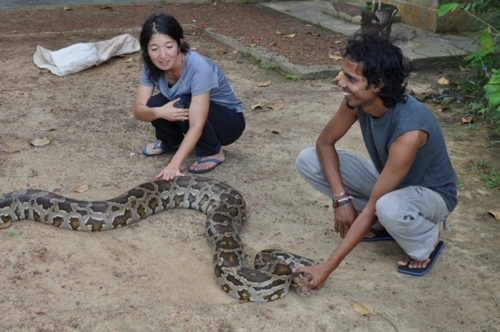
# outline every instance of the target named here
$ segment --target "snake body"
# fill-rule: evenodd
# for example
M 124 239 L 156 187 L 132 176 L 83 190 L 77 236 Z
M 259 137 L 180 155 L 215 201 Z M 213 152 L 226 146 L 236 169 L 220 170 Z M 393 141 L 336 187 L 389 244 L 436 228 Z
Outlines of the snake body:
M 312 260 L 287 252 L 271 249 L 259 252 L 256 256 L 253 268 L 246 265 L 243 244 L 238 232 L 246 217 L 246 206 L 242 195 L 235 189 L 223 183 L 206 178 L 185 176 L 169 181 L 157 181 L 144 183 L 113 199 L 102 201 L 86 201 L 69 198 L 48 191 L 28 189 L 13 192 L 0 196 L 0 228 L 8 227 L 12 221 L 28 219 L 65 229 L 94 232 L 108 230 L 132 224 L 151 215 L 168 209 L 185 208 L 198 210 L 206 214 L 205 231 L 212 249 L 215 275 L 220 287 L 231 296 L 243 301 L 258 302 L 267 302 L 279 299 L 286 295 L 293 280 L 298 278 L 292 272 L 296 267 L 315 264 Z M 308 295 L 307 280 L 304 285 L 299 286 L 301 295 Z

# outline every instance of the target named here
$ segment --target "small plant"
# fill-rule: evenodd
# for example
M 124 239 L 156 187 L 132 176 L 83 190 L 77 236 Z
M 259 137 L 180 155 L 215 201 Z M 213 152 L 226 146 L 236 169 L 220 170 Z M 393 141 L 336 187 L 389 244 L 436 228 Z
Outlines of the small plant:
M 286 79 L 293 80 L 299 80 L 300 78 L 299 76 L 291 74 L 289 74 L 285 76 Z
M 269 63 L 262 62 L 261 65 L 263 68 L 272 70 L 276 68 L 276 65 Z
M 485 161 L 482 160 L 477 163 L 471 161 L 473 170 L 478 173 L 480 178 L 484 184 L 486 189 L 500 188 L 500 170 L 499 170 L 493 166 L 487 164 Z
M 472 112 L 480 115 L 494 123 L 497 132 L 500 132 L 500 34 L 500 0 L 472 0 L 471 2 L 462 4 L 456 3 L 450 3 L 440 6 L 438 10 L 438 15 L 443 16 L 450 12 L 457 10 L 462 10 L 479 22 L 483 26 L 479 36 L 479 47 L 477 51 L 464 57 L 467 66 L 473 73 L 466 83 L 467 87 L 460 92 L 466 94 L 471 100 L 466 107 Z M 480 17 L 474 14 L 485 14 Z

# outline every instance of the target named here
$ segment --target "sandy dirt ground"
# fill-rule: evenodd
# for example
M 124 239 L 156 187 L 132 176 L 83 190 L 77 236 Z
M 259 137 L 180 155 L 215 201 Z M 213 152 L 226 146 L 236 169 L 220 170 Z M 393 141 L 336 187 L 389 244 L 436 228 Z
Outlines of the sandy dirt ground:
M 499 205 L 499 191 L 485 189 L 475 173 L 470 170 L 470 160 L 484 160 L 498 163 L 498 152 L 481 133 L 466 130 L 458 125 L 459 114 L 441 118 L 460 183 L 460 204 L 450 218 L 451 232 L 443 234 L 445 247 L 432 271 L 421 278 L 398 274 L 396 263 L 403 253 L 396 243 L 362 243 L 348 256 L 322 289 L 305 299 L 292 292 L 284 298 L 267 304 L 243 303 L 230 297 L 218 287 L 213 271 L 210 248 L 204 234 L 204 215 L 195 211 L 179 210 L 163 212 L 133 226 L 100 233 L 73 232 L 30 221 L 16 222 L 0 232 L 0 331 L 387 331 L 500 331 L 500 260 L 499 245 L 500 223 L 486 213 Z M 62 78 L 36 67 L 31 60 L 37 44 L 55 50 L 72 43 L 110 39 L 117 32 L 92 34 L 39 35 L 1 39 L 0 62 L 0 187 L 2 193 L 27 188 L 37 188 L 84 200 L 96 200 L 112 198 L 141 183 L 151 180 L 167 162 L 169 156 L 143 157 L 141 147 L 155 139 L 152 126 L 134 120 L 132 106 L 141 67 L 139 53 L 126 58 L 114 58 L 100 66 Z M 249 215 L 241 234 L 249 258 L 265 248 L 280 248 L 318 260 L 327 258 L 341 239 L 333 232 L 332 211 L 329 200 L 309 187 L 294 169 L 295 158 L 304 147 L 313 145 L 317 136 L 340 102 L 341 94 L 331 80 L 287 81 L 282 73 L 265 69 L 257 63 L 206 37 L 190 36 L 192 46 L 218 63 L 245 104 L 247 128 L 240 140 L 225 149 L 227 163 L 206 175 L 236 187 L 246 198 Z M 357 125 L 340 143 L 341 148 L 366 154 Z M 366 305 L 379 315 L 361 315 L 352 308 L 354 301 Z M 51 139 L 50 144 L 39 148 L 29 145 L 30 140 L 44 137 Z M 73 189 L 88 184 L 89 190 L 77 194 Z M 285 109 L 275 111 L 266 105 L 283 104 Z M 259 103 L 266 107 L 251 111 L 251 106 Z M 268 87 L 257 87 L 263 81 L 272 81 Z M 185 164 L 184 169 L 195 159 L 193 154 Z

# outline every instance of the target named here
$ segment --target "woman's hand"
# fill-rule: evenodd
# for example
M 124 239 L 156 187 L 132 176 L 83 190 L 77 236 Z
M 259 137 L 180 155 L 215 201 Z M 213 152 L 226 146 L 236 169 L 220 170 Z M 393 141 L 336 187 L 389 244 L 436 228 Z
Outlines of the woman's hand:
M 357 211 L 352 203 L 349 203 L 338 207 L 334 209 L 334 220 L 335 218 L 334 227 L 334 231 L 340 234 L 340 238 L 344 238 L 351 226 L 353 222 L 354 222 L 358 215 Z
M 180 100 L 180 98 L 179 98 L 169 102 L 163 106 L 159 108 L 159 116 L 162 118 L 172 122 L 177 121 L 184 121 L 189 119 L 189 111 L 188 109 L 178 108 L 174 106 L 175 102 L 181 101 Z
M 161 179 L 168 181 L 172 180 L 176 177 L 180 176 L 184 176 L 184 174 L 180 172 L 180 168 L 178 166 L 174 166 L 170 163 L 154 178 L 158 180 Z

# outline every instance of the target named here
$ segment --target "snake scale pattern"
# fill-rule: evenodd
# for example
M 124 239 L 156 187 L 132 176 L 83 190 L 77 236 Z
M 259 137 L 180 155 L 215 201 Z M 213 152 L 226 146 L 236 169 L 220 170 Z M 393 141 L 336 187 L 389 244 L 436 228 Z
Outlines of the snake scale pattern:
M 253 268 L 246 265 L 242 241 L 238 232 L 246 217 L 246 206 L 242 195 L 235 189 L 223 183 L 206 178 L 185 176 L 176 178 L 172 181 L 158 181 L 144 183 L 111 200 L 99 201 L 87 201 L 77 200 L 46 191 L 31 189 L 16 191 L 0 196 L 0 228 L 8 227 L 12 221 L 29 219 L 61 228 L 79 231 L 102 231 L 132 224 L 151 215 L 168 209 L 185 208 L 198 210 L 206 214 L 206 234 L 212 249 L 215 275 L 220 287 L 231 296 L 242 301 L 259 302 L 267 302 L 279 299 L 286 295 L 293 280 L 298 285 L 297 292 L 302 295 L 308 295 L 310 289 L 308 276 L 293 275 L 292 270 L 297 267 L 314 264 L 314 261 L 283 251 L 272 249 L 261 251 L 256 255 Z

